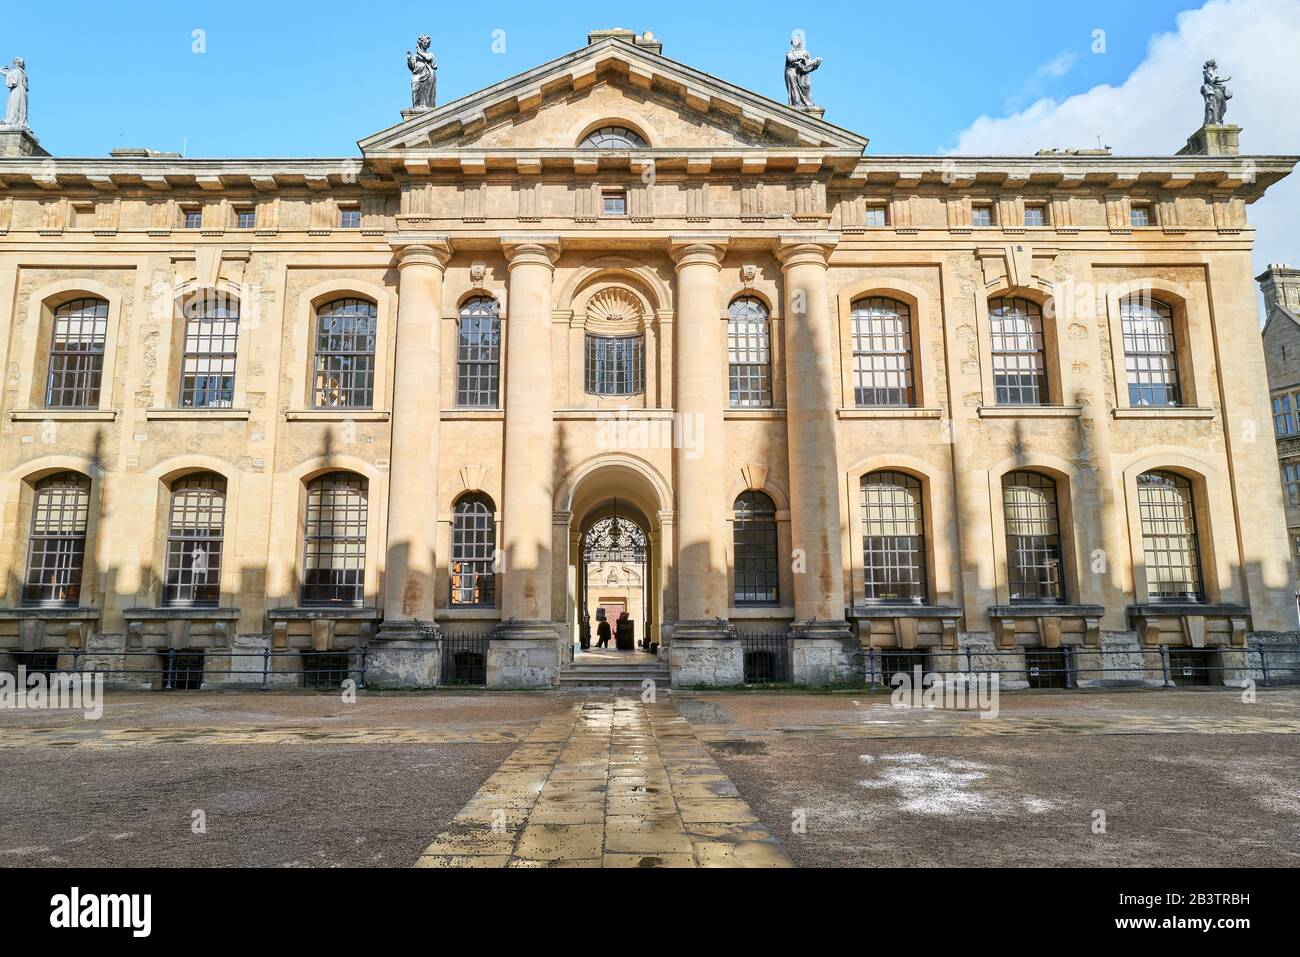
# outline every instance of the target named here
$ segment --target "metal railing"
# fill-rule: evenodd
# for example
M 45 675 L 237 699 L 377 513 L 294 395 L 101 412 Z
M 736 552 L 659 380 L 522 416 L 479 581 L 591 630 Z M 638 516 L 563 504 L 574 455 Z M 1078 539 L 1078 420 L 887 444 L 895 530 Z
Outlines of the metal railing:
M 1156 648 L 1103 652 L 1099 649 L 1064 646 L 1060 648 L 996 649 L 987 648 L 895 650 L 871 648 L 866 650 L 865 682 L 872 688 L 889 687 L 894 676 L 903 670 L 912 679 L 915 667 L 920 666 L 923 673 L 994 674 L 1026 681 L 1033 688 L 1079 688 L 1080 682 L 1120 675 L 1156 684 L 1163 688 L 1224 685 L 1230 680 L 1243 680 L 1257 675 L 1262 686 L 1271 686 L 1274 680 L 1300 679 L 1300 665 L 1284 663 L 1283 657 L 1298 658 L 1295 650 L 1276 653 L 1271 661 L 1268 647 L 1191 649 L 1161 645 Z M 1105 663 L 1104 658 L 1123 659 L 1127 664 Z M 1015 659 L 1008 668 L 1000 666 L 1008 659 Z
M 358 688 L 365 686 L 368 649 L 363 647 L 352 651 L 274 651 L 267 649 L 252 651 L 187 649 L 90 651 L 75 648 L 57 652 L 56 662 L 60 664 L 65 657 L 72 659 L 68 669 L 49 669 L 47 659 L 40 671 L 58 670 L 62 673 L 155 681 L 157 690 L 199 690 L 210 679 L 227 679 L 216 683 L 226 686 L 263 690 L 287 686 L 286 679 L 301 678 L 298 687 L 320 690 L 340 688 L 345 680 L 353 680 Z M 141 662 L 144 667 L 127 667 L 132 659 L 153 659 Z M 24 664 L 25 654 L 16 654 L 16 667 Z M 115 659 L 123 659 L 121 667 L 111 664 Z M 55 652 L 44 652 L 46 658 Z M 224 662 L 226 667 L 214 667 Z
M 744 664 L 744 683 L 749 684 L 770 684 L 790 682 L 792 673 L 789 632 L 739 632 L 737 637 L 741 644 Z
M 441 638 L 442 646 L 441 675 L 440 685 L 475 686 L 487 686 L 487 660 L 491 635 L 442 634 Z

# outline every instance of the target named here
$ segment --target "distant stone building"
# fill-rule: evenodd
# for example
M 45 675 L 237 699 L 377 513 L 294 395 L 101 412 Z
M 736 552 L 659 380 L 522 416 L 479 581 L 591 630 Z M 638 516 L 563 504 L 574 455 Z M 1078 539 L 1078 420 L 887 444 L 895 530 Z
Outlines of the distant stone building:
M 440 681 L 442 634 L 490 636 L 481 670 L 491 686 L 554 686 L 595 604 L 624 592 L 595 593 L 589 565 L 612 562 L 635 572 L 637 637 L 657 644 L 680 685 L 735 684 L 745 676 L 745 631 L 784 636 L 794 682 L 855 681 L 878 656 L 999 651 L 998 668 L 1034 661 L 1143 662 L 1158 678 L 1165 645 L 1193 660 L 1298 627 L 1275 446 L 1250 434 L 1269 418 L 1246 209 L 1295 167 L 1294 157 L 1241 157 L 1219 127 L 1175 156 L 1116 157 L 1091 151 L 1018 157 L 872 156 L 867 138 L 668 58 L 649 36 L 605 30 L 583 48 L 362 139 L 358 156 L 329 159 L 188 159 L 139 150 L 98 158 L 43 157 L 20 132 L 0 165 L 0 668 L 21 659 L 150 668 L 180 652 L 219 683 L 233 656 L 275 652 L 271 669 L 366 648 L 369 681 L 423 687 Z M 616 514 L 628 528 L 595 544 L 591 531 Z M 1292 312 L 1272 321 L 1292 336 Z
M 1300 269 L 1274 263 L 1258 278 L 1265 302 L 1266 317 L 1263 339 L 1273 414 L 1273 427 L 1279 454 L 1290 556 L 1300 569 Z

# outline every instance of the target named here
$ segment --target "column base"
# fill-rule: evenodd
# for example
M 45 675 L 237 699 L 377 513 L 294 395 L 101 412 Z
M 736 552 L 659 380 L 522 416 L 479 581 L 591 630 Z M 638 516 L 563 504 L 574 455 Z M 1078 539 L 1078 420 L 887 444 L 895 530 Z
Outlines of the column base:
M 491 689 L 546 689 L 559 687 L 561 663 L 564 659 L 564 647 L 570 643 L 567 625 L 559 622 L 526 622 L 510 621 L 494 630 L 490 640 L 487 664 L 487 686 Z
M 366 664 L 366 686 L 382 690 L 405 689 L 430 689 L 439 686 L 441 674 L 442 644 L 440 632 L 436 624 L 413 621 L 407 622 L 385 622 L 381 626 L 369 646 Z
M 790 630 L 791 680 L 798 685 L 820 686 L 862 682 L 864 671 L 862 651 L 852 626 L 846 621 L 793 622 Z
M 663 630 L 668 641 L 671 678 L 674 688 L 707 687 L 736 687 L 744 684 L 744 649 L 729 624 L 719 619 L 703 621 L 682 621 L 665 624 Z

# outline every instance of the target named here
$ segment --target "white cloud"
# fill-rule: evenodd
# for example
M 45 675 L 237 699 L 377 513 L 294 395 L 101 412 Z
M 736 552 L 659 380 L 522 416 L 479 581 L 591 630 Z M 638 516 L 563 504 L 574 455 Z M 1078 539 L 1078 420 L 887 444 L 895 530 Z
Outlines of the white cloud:
M 1042 77 L 1058 78 L 1065 75 L 1077 61 L 1078 55 L 1074 50 L 1064 50 L 1050 61 L 1039 68 L 1038 75 Z
M 1102 85 L 1062 101 L 1047 97 L 1010 116 L 982 116 L 958 135 L 952 152 L 978 155 L 1021 154 L 1048 147 L 1096 147 L 1098 138 L 1120 155 L 1172 155 L 1202 123 L 1201 65 L 1214 57 L 1222 74 L 1232 76 L 1228 121 L 1243 126 L 1243 153 L 1300 155 L 1300 3 L 1295 0 L 1210 0 L 1203 7 L 1179 14 L 1174 32 L 1158 34 L 1150 40 L 1146 57 L 1120 86 Z M 1299 171 L 1275 187 L 1248 212 L 1257 229 L 1255 261 L 1261 272 L 1267 263 L 1282 261 L 1300 265 L 1300 175 Z

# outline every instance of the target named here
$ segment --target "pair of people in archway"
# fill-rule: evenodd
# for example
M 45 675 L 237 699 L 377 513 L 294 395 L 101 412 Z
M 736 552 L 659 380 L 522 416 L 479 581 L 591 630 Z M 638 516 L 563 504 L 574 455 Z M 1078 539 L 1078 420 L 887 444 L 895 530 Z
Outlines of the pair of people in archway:
M 617 647 L 623 650 L 629 650 L 633 648 L 633 626 L 628 614 L 625 610 L 619 616 L 617 623 Z M 597 608 L 597 648 L 608 648 L 610 640 L 615 636 L 606 615 L 605 608 Z

